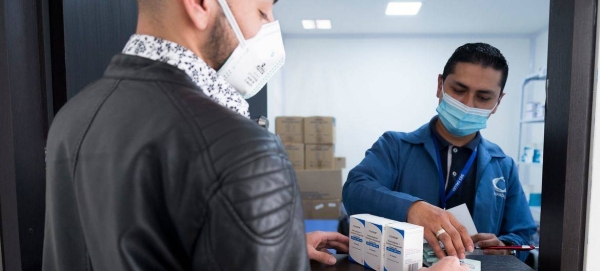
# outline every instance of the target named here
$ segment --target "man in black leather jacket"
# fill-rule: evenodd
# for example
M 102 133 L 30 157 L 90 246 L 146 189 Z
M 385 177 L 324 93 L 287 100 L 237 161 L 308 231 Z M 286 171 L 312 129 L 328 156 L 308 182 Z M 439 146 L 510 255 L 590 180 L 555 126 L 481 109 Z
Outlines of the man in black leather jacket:
M 240 94 L 217 72 L 238 44 L 217 0 L 138 0 L 140 12 L 137 34 L 132 37 L 121 54 L 115 56 L 101 79 L 85 88 L 62 108 L 53 122 L 47 144 L 47 202 L 43 270 L 308 270 L 309 266 L 301 205 L 295 174 L 278 138 L 247 118 L 247 104 Z M 274 0 L 229 0 L 229 5 L 245 38 L 250 39 L 258 33 L 262 26 L 273 21 L 272 8 Z
M 47 168 L 46 219 L 43 270 L 309 270 L 309 258 L 328 264 L 336 262 L 324 249 L 332 248 L 347 252 L 348 238 L 337 233 L 314 232 L 304 236 L 301 205 L 294 171 L 278 139 L 248 119 L 248 105 L 241 95 L 252 96 L 235 88 L 221 74 L 221 68 L 237 46 L 235 30 L 246 39 L 260 35 L 266 25 L 273 25 L 272 5 L 278 0 L 229 0 L 226 5 L 224 0 L 139 0 L 138 34 L 132 36 L 121 54 L 115 56 L 101 79 L 87 87 L 69 101 L 54 119 L 47 143 Z M 458 260 L 447 258 L 434 270 L 458 270 Z M 231 24 L 233 16 L 239 26 Z M 224 74 L 236 73 L 234 68 Z

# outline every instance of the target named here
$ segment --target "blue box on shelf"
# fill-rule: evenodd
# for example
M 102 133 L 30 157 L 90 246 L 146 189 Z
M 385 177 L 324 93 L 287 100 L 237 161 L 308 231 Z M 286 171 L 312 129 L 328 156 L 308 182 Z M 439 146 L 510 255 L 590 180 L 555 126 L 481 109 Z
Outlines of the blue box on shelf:
M 531 207 L 540 207 L 541 205 L 541 193 L 532 193 L 530 194 L 529 205 Z

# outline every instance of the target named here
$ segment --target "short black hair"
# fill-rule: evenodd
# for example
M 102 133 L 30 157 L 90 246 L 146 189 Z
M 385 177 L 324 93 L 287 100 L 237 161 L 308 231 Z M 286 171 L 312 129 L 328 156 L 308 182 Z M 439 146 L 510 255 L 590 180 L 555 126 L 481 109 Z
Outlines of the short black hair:
M 457 63 L 462 62 L 467 63 L 478 64 L 484 67 L 491 67 L 494 69 L 502 72 L 501 82 L 500 80 L 501 94 L 503 91 L 507 80 L 509 68 L 506 59 L 498 49 L 486 43 L 467 43 L 457 48 L 447 62 L 443 71 L 442 78 L 444 82 L 448 75 L 453 73 Z

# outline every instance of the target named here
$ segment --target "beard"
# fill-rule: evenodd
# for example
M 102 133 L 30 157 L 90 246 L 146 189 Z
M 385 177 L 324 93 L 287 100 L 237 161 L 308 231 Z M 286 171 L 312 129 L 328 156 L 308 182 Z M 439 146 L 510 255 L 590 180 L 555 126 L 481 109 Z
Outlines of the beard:
M 204 46 L 203 50 L 205 54 L 207 64 L 217 71 L 222 67 L 238 45 L 239 43 L 223 12 L 221 11 L 216 19 L 215 24 L 210 33 L 208 42 Z

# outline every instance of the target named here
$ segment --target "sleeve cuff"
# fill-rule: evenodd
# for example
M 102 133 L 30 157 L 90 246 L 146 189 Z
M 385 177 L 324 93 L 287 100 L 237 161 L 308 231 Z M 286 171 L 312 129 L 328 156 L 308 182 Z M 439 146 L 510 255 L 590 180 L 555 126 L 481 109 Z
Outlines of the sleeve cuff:
M 404 215 L 401 221 L 403 221 L 408 222 L 407 218 L 409 209 L 411 208 L 413 204 L 417 202 L 423 201 L 425 201 L 419 198 L 410 196 L 412 197 L 405 199 L 409 201 L 409 204 L 404 205 L 406 206 L 400 206 L 406 208 L 400 208 L 400 210 Z

